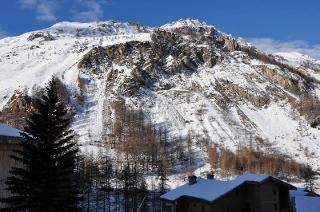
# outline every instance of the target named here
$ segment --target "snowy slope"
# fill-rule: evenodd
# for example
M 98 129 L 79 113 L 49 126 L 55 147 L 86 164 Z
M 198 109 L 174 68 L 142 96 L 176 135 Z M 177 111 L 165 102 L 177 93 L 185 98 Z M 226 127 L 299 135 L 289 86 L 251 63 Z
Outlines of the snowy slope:
M 304 69 L 306 69 L 308 74 L 318 80 L 320 80 L 320 60 L 317 60 L 307 55 L 302 54 L 297 52 L 278 52 L 280 53 L 276 53 L 273 55 L 279 56 L 280 61 L 284 62 L 292 66 L 299 67 L 297 68 L 301 67 Z
M 196 142 L 206 138 L 212 143 L 235 151 L 239 145 L 247 145 L 251 143 L 266 151 L 278 151 L 320 169 L 318 158 L 320 154 L 320 143 L 316 140 L 320 135 L 319 129 L 311 127 L 308 121 L 294 110 L 288 100 L 290 98 L 298 100 L 299 96 L 292 92 L 291 87 L 298 88 L 292 81 L 303 81 L 301 76 L 279 67 L 248 56 L 245 52 L 239 51 L 239 45 L 250 46 L 245 41 L 234 39 L 212 27 L 198 21 L 186 19 L 156 28 L 149 28 L 137 24 L 116 22 L 82 23 L 63 22 L 46 29 L 0 40 L 0 110 L 10 107 L 10 98 L 18 91 L 33 96 L 54 74 L 66 85 L 71 105 L 76 111 L 73 127 L 79 135 L 79 141 L 83 148 L 92 151 L 98 151 L 101 142 L 106 120 L 106 114 L 112 113 L 112 106 L 115 101 L 121 99 L 134 108 L 142 108 L 147 118 L 157 126 L 167 126 L 170 136 L 186 136 L 191 131 L 199 136 L 194 141 L 193 150 L 196 156 L 199 169 L 206 167 L 207 154 Z M 303 71 L 311 77 L 318 78 L 318 70 L 310 68 L 319 65 L 318 61 L 296 54 L 279 54 L 281 61 L 294 66 L 299 66 L 306 60 L 313 65 Z M 140 86 L 134 95 L 127 94 L 128 80 L 132 85 L 136 80 L 135 69 L 139 64 L 148 75 L 151 86 L 146 84 Z M 79 64 L 89 54 L 97 61 L 90 67 L 80 67 Z M 157 35 L 171 45 L 163 47 L 153 40 L 158 29 L 167 33 Z M 93 50 L 100 48 L 111 55 L 97 55 Z M 316 95 L 320 94 L 318 85 L 314 84 L 312 93 Z M 156 64 L 156 53 L 160 62 Z M 110 59 L 113 52 L 116 58 Z M 196 58 L 201 53 L 201 59 Z M 210 59 L 215 63 L 210 65 Z M 160 65 L 162 70 L 156 70 Z M 194 61 L 187 60 L 194 57 Z M 175 37 L 168 33 L 174 33 Z M 79 101 L 79 95 L 83 100 Z
M 91 24 L 63 22 L 56 24 L 49 28 L 35 32 L 27 33 L 17 37 L 7 38 L 0 40 L 0 64 L 1 70 L 0 85 L 0 108 L 3 108 L 10 98 L 17 90 L 32 95 L 40 88 L 44 86 L 53 75 L 61 79 L 66 85 L 73 98 L 79 91 L 78 82 L 78 78 L 80 74 L 77 64 L 84 54 L 85 54 L 92 48 L 99 45 L 109 45 L 134 40 L 144 41 L 149 39 L 149 34 L 139 31 L 136 27 L 126 23 L 118 23 L 109 21 L 102 23 L 89 23 Z M 101 93 L 104 91 L 101 87 L 101 80 L 96 78 L 91 78 L 88 76 L 89 79 L 86 104 L 79 111 L 76 115 L 74 128 L 79 134 L 80 142 L 88 142 L 90 136 L 95 136 L 98 141 L 101 130 L 101 106 L 102 102 Z M 45 42 L 41 37 L 29 42 L 28 37 L 34 33 L 50 33 L 55 39 Z M 100 30 L 96 26 L 106 25 L 105 30 Z
M 298 52 L 277 52 L 279 53 L 274 53 L 274 55 L 277 55 L 281 57 L 285 60 L 290 64 L 294 66 L 299 66 L 304 64 L 302 63 L 309 62 L 315 64 L 320 64 L 320 61 L 313 58 L 307 55 L 302 54 Z

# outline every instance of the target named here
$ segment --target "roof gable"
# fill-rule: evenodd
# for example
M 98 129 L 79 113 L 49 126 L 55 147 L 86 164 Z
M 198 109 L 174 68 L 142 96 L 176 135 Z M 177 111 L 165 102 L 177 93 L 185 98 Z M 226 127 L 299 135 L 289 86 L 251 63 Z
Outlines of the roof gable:
M 170 191 L 167 193 L 161 196 L 161 198 L 166 200 L 173 201 L 181 197 L 186 196 L 204 200 L 210 202 L 211 202 L 228 193 L 232 191 L 240 186 L 245 183 L 262 183 L 268 180 L 271 180 L 282 185 L 286 186 L 290 189 L 296 189 L 293 186 L 282 181 L 272 177 L 268 175 L 260 174 L 245 174 L 240 176 L 233 180 L 229 181 L 214 180 L 214 179 L 210 180 L 199 178 L 196 183 L 192 185 L 186 184 L 175 189 Z

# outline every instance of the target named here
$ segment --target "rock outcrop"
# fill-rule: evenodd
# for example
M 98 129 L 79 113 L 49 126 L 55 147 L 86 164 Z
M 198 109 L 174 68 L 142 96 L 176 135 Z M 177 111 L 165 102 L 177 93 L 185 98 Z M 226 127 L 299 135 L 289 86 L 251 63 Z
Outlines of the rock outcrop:
M 25 94 L 20 92 L 16 92 L 10 99 L 8 103 L 5 106 L 0 112 L 0 122 L 6 123 L 16 128 L 23 130 L 23 126 L 25 125 L 25 121 L 29 114 L 33 111 L 34 111 L 34 100 L 29 96 Z
M 40 41 L 50 41 L 54 40 L 54 37 L 48 32 L 35 32 L 28 36 L 27 40 L 30 41 L 32 41 L 39 38 L 42 40 Z

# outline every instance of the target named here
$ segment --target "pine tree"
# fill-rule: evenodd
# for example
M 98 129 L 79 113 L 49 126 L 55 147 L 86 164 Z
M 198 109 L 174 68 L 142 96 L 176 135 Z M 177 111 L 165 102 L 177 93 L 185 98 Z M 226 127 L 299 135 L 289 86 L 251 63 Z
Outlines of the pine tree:
M 144 178 L 142 178 L 140 184 L 138 195 L 138 212 L 147 212 L 148 210 L 148 202 L 149 200 L 147 186 L 145 181 Z
M 103 183 L 102 189 L 104 194 L 103 203 L 103 211 L 108 211 L 110 212 L 111 210 L 111 198 L 112 186 L 111 182 L 113 175 L 113 169 L 111 160 L 110 160 L 106 155 L 102 157 L 100 163 L 102 169 L 102 173 Z M 108 210 L 107 209 L 108 207 Z
M 158 173 L 160 181 L 160 189 L 159 187 L 160 193 L 161 195 L 165 193 L 166 192 L 166 188 L 168 179 L 167 177 L 169 172 L 169 166 L 167 161 L 165 157 L 165 154 L 161 154 L 164 156 L 161 156 L 160 161 L 158 163 Z
M 133 183 L 134 183 L 132 179 L 133 178 L 133 174 L 129 163 L 123 167 L 123 168 L 120 174 L 119 179 L 120 180 L 122 184 L 123 200 L 123 209 L 125 212 L 130 211 L 132 201 L 132 191 Z
M 11 168 L 10 172 L 11 176 L 6 180 L 7 188 L 12 194 L 9 198 L 2 200 L 8 204 L 8 210 L 47 211 L 76 211 L 79 198 L 76 185 L 75 174 L 76 159 L 78 152 L 78 147 L 74 139 L 74 135 L 70 128 L 71 118 L 64 104 L 60 101 L 57 89 L 56 81 L 53 77 L 45 89 L 43 95 L 37 100 L 36 111 L 28 119 L 22 135 L 24 139 L 21 143 L 21 150 L 16 150 L 12 156 L 20 165 Z
M 315 182 L 320 174 L 319 172 L 313 170 L 312 167 L 308 165 L 302 168 L 302 177 L 305 181 L 305 185 L 306 189 L 311 190 L 309 191 L 314 191 Z

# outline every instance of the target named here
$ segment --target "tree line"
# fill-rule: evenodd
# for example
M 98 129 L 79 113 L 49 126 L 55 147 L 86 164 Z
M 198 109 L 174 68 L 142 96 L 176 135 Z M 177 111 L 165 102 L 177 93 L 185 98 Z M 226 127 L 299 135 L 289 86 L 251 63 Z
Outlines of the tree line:
M 16 211 L 24 210 L 33 211 L 77 211 L 81 210 L 88 211 L 159 211 L 159 196 L 166 191 L 167 176 L 170 172 L 169 147 L 167 132 L 162 128 L 157 130 L 150 123 L 146 123 L 141 111 L 135 111 L 122 108 L 112 127 L 112 134 L 104 142 L 103 149 L 98 156 L 88 156 L 80 152 L 76 139 L 75 134 L 70 128 L 72 121 L 72 115 L 59 96 L 57 81 L 53 78 L 44 90 L 40 98 L 35 101 L 35 110 L 27 120 L 22 134 L 21 149 L 14 151 L 12 158 L 20 163 L 10 169 L 10 177 L 6 180 L 7 190 L 11 192 L 11 196 L 0 199 L 7 207 L 3 210 Z M 146 174 L 153 179 L 148 189 L 145 179 Z M 116 155 L 109 156 L 110 146 Z
M 303 164 L 297 162 L 285 155 L 275 152 L 271 153 L 251 148 L 253 147 L 240 147 L 234 152 L 223 148 L 219 148 L 215 145 L 213 145 L 208 148 L 208 161 L 211 167 L 213 174 L 218 174 L 223 177 L 227 177 L 241 174 L 246 173 L 259 173 L 272 175 L 277 177 L 286 181 L 290 181 L 302 179 L 305 181 L 305 187 L 311 190 L 315 190 L 315 181 L 318 177 L 319 173 L 313 170 L 310 166 Z
M 35 105 L 36 109 L 27 120 L 22 136 L 21 149 L 14 151 L 13 158 L 20 163 L 10 169 L 11 176 L 6 180 L 7 190 L 11 192 L 11 196 L 0 199 L 7 207 L 3 210 L 14 211 L 152 211 L 160 211 L 160 195 L 166 192 L 168 176 L 175 172 L 176 165 L 181 165 L 191 172 L 195 165 L 193 151 L 195 136 L 190 132 L 187 137 L 170 138 L 165 127 L 157 128 L 145 120 L 145 116 L 141 110 L 132 110 L 123 105 L 115 109 L 115 118 L 104 137 L 100 151 L 97 155 L 81 153 L 77 144 L 75 134 L 70 128 L 72 120 L 72 115 L 60 99 L 58 94 L 56 81 L 52 78 L 40 98 L 36 100 Z M 219 149 L 215 146 L 209 146 L 208 142 L 203 141 L 205 147 L 208 152 L 208 161 L 215 173 L 219 172 L 223 176 L 237 175 L 243 172 L 266 173 L 280 176 L 297 175 L 306 180 L 306 184 L 310 187 L 314 186 L 315 172 L 309 167 L 304 167 L 300 164 L 276 154 L 268 154 L 249 148 L 240 148 L 235 153 L 225 149 Z

